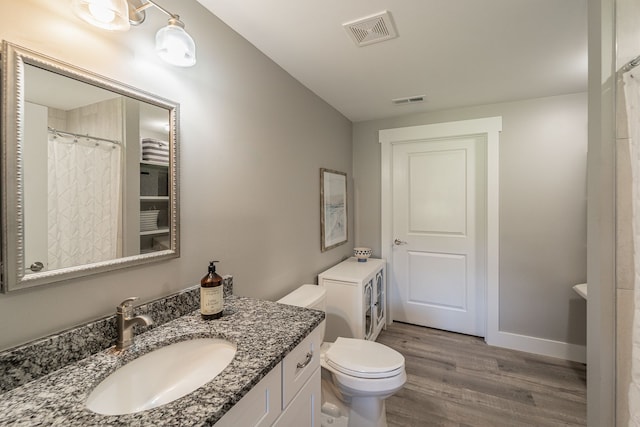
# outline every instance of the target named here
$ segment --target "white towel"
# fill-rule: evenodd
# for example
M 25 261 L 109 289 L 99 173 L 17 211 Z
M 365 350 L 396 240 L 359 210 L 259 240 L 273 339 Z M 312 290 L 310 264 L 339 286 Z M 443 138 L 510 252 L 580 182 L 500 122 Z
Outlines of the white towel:
M 165 163 L 169 163 L 169 143 L 165 141 L 156 140 L 151 138 L 145 138 L 141 140 L 142 152 L 142 161 L 151 161 Z
M 150 231 L 158 229 L 158 222 L 159 210 L 148 210 L 140 212 L 140 231 Z

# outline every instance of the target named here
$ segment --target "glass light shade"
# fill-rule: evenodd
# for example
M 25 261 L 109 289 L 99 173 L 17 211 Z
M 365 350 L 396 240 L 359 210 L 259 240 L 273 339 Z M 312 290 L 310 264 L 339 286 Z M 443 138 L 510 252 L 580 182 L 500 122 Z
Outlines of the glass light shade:
M 193 66 L 196 62 L 195 42 L 183 28 L 179 24 L 175 23 L 170 20 L 168 25 L 160 29 L 156 35 L 156 51 L 163 60 L 173 65 L 185 67 Z
M 129 14 L 129 8 L 127 0 L 72 0 L 72 6 L 73 10 L 76 15 L 85 21 L 97 27 L 108 30 L 117 31 L 126 31 L 130 29 Z

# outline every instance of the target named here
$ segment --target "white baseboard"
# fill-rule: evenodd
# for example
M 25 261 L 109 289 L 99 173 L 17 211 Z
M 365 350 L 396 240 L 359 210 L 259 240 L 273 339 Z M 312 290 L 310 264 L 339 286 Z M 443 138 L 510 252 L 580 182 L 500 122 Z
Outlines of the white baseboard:
M 573 344 L 512 333 L 499 331 L 495 334 L 488 334 L 486 338 L 487 344 L 494 346 L 517 350 L 547 356 L 584 363 L 586 363 L 586 346 Z

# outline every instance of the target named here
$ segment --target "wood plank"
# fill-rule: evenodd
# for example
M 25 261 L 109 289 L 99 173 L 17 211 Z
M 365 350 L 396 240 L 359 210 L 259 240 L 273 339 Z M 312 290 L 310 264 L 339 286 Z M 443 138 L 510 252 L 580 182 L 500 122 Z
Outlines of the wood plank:
M 406 368 L 408 378 L 404 388 L 386 401 L 388 426 L 479 426 L 504 427 L 525 426 L 586 426 L 586 366 L 579 363 L 489 346 L 480 338 L 412 325 L 395 322 L 380 334 L 377 341 L 395 349 L 405 356 Z

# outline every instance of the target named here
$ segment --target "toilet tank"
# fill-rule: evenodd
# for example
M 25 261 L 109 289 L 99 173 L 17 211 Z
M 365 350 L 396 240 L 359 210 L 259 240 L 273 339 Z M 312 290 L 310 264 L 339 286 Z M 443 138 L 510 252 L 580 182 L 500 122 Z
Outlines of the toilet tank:
M 326 311 L 326 288 L 309 284 L 304 284 L 285 296 L 276 302 L 284 304 L 319 310 Z
M 319 310 L 326 313 L 326 288 L 309 284 L 304 284 L 277 301 L 279 303 L 291 305 L 306 308 Z M 326 328 L 326 319 L 320 325 L 322 339 L 324 339 Z

